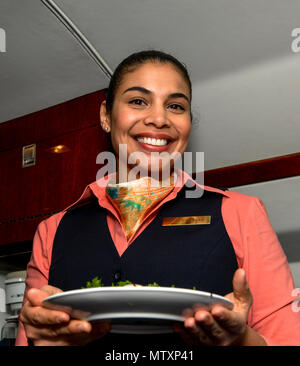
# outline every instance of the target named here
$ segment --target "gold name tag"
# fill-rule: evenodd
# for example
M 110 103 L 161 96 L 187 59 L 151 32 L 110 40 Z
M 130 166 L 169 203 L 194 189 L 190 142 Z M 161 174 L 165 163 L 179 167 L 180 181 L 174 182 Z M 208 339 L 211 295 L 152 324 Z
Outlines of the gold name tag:
M 188 216 L 184 217 L 167 217 L 163 218 L 162 226 L 171 226 L 190 225 L 203 225 L 210 224 L 211 222 L 211 216 Z

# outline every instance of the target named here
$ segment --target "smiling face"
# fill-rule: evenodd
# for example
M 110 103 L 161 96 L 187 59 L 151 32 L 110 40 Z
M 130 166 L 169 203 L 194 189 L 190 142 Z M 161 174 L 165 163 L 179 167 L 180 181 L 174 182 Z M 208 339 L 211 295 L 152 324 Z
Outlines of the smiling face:
M 153 152 L 159 153 L 163 152 L 183 154 L 187 146 L 191 126 L 190 93 L 189 85 L 179 71 L 170 63 L 148 62 L 136 67 L 133 71 L 128 72 L 124 75 L 116 92 L 111 113 L 107 112 L 105 100 L 101 105 L 100 114 L 101 123 L 103 127 L 108 127 L 111 134 L 112 146 L 119 160 L 119 144 L 127 144 L 127 157 L 133 152 L 142 152 L 147 157 L 147 161 L 143 163 L 143 169 L 149 173 L 151 166 L 156 168 L 163 169 L 161 161 L 156 161 L 157 157 L 153 157 Z M 128 164 L 127 170 L 132 169 L 135 164 Z

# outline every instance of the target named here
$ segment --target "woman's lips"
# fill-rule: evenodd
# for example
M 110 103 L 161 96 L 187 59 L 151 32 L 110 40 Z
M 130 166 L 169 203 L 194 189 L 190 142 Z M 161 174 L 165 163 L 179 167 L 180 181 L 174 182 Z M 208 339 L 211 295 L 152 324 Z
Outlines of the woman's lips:
M 139 141 L 135 139 L 135 140 L 142 148 L 143 149 L 149 152 L 160 152 L 167 151 L 169 149 L 170 143 L 169 143 L 165 145 L 152 145 L 142 142 Z
M 174 138 L 165 133 L 149 131 L 145 132 L 141 132 L 135 135 L 134 138 L 148 138 L 161 139 L 165 139 L 168 141 L 173 141 L 174 139 Z
M 145 150 L 149 152 L 161 152 L 166 151 L 169 149 L 170 145 L 174 140 L 174 138 L 170 137 L 168 134 L 150 131 L 146 131 L 138 134 L 134 136 L 135 141 Z

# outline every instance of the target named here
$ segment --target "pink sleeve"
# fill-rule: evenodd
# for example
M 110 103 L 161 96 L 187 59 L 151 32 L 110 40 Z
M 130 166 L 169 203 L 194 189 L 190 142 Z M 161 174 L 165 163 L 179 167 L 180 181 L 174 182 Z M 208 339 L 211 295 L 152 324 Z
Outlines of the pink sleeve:
M 238 217 L 235 217 L 236 211 L 233 215 L 232 205 L 231 211 L 227 202 L 225 225 L 227 221 L 228 233 L 232 232 L 233 238 L 233 242 L 237 255 L 239 266 L 245 269 L 249 285 L 253 298 L 253 302 L 248 319 L 248 325 L 260 334 L 266 341 L 268 345 L 291 346 L 300 345 L 300 317 L 291 304 L 296 300 L 293 291 L 295 287 L 291 272 L 285 255 L 274 230 L 270 222 L 263 202 L 259 198 L 237 194 L 236 197 L 238 200 L 237 208 L 239 212 Z M 237 224 L 233 224 L 234 220 Z
M 32 253 L 31 258 L 27 266 L 27 272 L 26 285 L 23 304 L 27 301 L 26 294 L 30 288 L 39 288 L 48 284 L 48 278 L 51 260 L 53 241 L 57 227 L 64 213 L 65 212 L 60 212 L 41 222 L 38 226 L 34 236 Z M 23 324 L 20 321 L 15 345 L 18 346 L 27 346 L 28 344 Z

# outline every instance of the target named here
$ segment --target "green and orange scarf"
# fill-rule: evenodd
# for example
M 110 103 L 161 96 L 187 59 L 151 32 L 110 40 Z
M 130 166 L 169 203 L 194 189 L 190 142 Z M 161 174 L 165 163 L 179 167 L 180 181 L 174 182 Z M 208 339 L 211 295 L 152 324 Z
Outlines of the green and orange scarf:
M 119 214 L 122 226 L 128 241 L 136 231 L 151 210 L 164 198 L 173 190 L 174 186 L 175 177 L 173 177 L 168 184 L 163 184 L 153 180 L 151 177 L 145 177 L 129 182 L 117 184 L 113 182 L 109 182 L 106 188 L 106 193 Z

